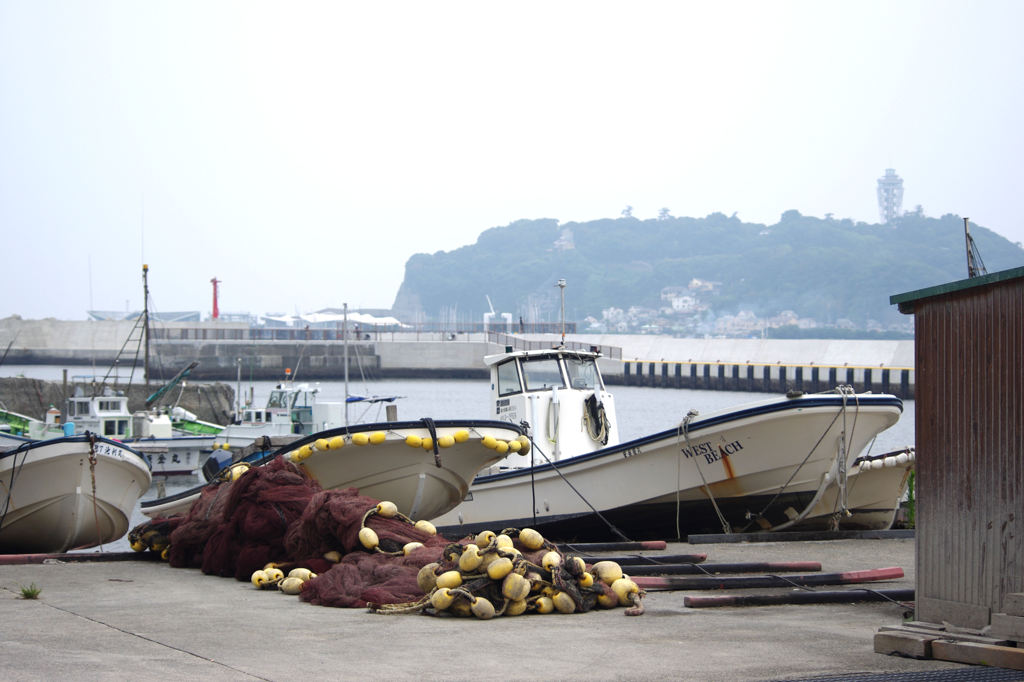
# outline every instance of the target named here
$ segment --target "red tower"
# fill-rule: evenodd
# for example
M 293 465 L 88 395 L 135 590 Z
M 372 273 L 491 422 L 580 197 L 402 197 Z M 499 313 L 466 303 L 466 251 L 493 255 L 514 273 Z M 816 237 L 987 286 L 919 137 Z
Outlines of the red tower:
M 210 280 L 213 286 L 213 295 L 212 318 L 215 319 L 219 319 L 218 296 L 218 285 L 221 281 L 215 277 Z

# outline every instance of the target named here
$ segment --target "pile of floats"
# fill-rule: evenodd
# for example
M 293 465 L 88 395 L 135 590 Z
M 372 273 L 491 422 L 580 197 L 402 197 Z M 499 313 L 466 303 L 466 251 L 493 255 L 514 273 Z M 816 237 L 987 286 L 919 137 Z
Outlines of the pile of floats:
M 481 532 L 467 544 L 451 543 L 445 547 L 440 560 L 424 564 L 417 574 L 417 582 L 424 595 L 417 601 L 398 604 L 369 604 L 370 611 L 377 613 L 425 613 L 431 615 L 447 614 L 484 620 L 499 616 L 515 616 L 528 613 L 543 614 L 564 614 L 584 612 L 597 608 L 626 607 L 626 615 L 642 615 L 644 591 L 613 561 L 601 561 L 588 565 L 580 556 L 564 554 L 536 530 L 525 528 Z M 400 513 L 393 502 L 383 501 L 365 513 L 359 533 L 359 541 L 366 551 L 395 556 L 406 556 L 424 546 L 420 542 L 410 542 L 394 552 L 383 549 L 374 530 L 365 524 L 374 515 L 402 520 L 432 536 L 437 532 L 427 520 L 413 521 Z M 318 575 L 305 567 L 292 568 L 287 574 L 274 563 L 253 572 L 251 582 L 259 590 L 276 590 L 292 595 L 300 595 L 307 584 Z M 325 554 L 323 558 L 336 563 L 342 558 L 336 550 Z

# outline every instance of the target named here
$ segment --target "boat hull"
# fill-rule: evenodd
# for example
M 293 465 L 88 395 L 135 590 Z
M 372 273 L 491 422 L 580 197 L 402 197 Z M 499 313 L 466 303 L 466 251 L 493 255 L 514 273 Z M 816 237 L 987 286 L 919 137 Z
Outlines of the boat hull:
M 889 453 L 855 462 L 848 475 L 846 487 L 846 512 L 843 511 L 838 487 L 830 486 L 811 509 L 807 515 L 795 528 L 801 530 L 887 530 L 892 527 L 906 491 L 910 475 L 914 468 L 914 457 L 912 447 L 900 453 Z
M 48 553 L 98 545 L 116 540 L 126 533 L 135 504 L 151 483 L 149 467 L 140 455 L 122 444 L 111 440 L 78 436 L 29 443 L 0 456 L 0 553 Z
M 902 411 L 902 403 L 894 396 L 820 394 L 770 400 L 692 420 L 686 429 L 670 430 L 570 459 L 478 476 L 462 505 L 432 520 L 441 532 L 454 537 L 481 530 L 530 525 L 561 539 L 598 539 L 613 535 L 609 523 L 631 538 L 681 537 L 690 533 L 767 530 L 789 523 L 809 506 L 835 476 L 841 452 L 857 453 L 881 431 L 895 424 Z
M 487 437 L 506 442 L 524 434 L 520 427 L 500 421 L 467 421 L 445 420 L 434 422 L 394 422 L 369 424 L 329 430 L 299 440 L 271 453 L 253 459 L 254 465 L 281 456 L 287 456 L 325 489 L 357 488 L 366 496 L 394 501 L 402 513 L 414 519 L 428 519 L 445 513 L 463 500 L 476 473 L 498 461 L 506 455 L 482 444 Z M 186 513 L 202 490 L 201 486 L 175 496 L 143 503 L 141 512 L 152 518 Z M 411 446 L 407 443 L 427 438 L 437 441 L 463 430 L 468 434 L 467 440 L 437 449 Z M 373 434 L 382 434 L 381 441 L 359 445 L 360 435 L 368 437 Z M 340 436 L 346 444 L 341 447 L 329 447 L 328 442 Z M 301 451 L 308 454 L 296 456 Z

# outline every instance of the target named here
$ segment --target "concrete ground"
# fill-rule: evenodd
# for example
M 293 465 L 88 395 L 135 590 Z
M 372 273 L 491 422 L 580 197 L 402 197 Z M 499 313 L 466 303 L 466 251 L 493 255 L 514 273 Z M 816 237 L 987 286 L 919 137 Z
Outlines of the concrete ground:
M 599 679 L 786 680 L 855 673 L 890 673 L 953 670 L 967 667 L 940 661 L 907 659 L 873 653 L 873 636 L 880 626 L 899 624 L 908 612 L 897 604 L 878 603 L 689 609 L 683 606 L 684 592 L 650 592 L 645 600 L 646 615 L 626 618 L 622 609 L 564 616 L 525 616 L 487 621 L 407 615 L 373 615 L 364 610 L 317 607 L 278 592 L 259 591 L 245 583 L 147 561 L 0 565 L 0 677 L 6 680 L 71 679 L 101 680 L 390 679 Z M 913 588 L 914 540 L 886 539 L 703 545 L 671 544 L 665 553 L 707 553 L 709 562 L 821 561 L 823 573 L 898 566 L 907 574 L 900 580 L 876 584 L 886 588 Z M 34 584 L 42 590 L 37 600 L 21 599 L 21 587 Z

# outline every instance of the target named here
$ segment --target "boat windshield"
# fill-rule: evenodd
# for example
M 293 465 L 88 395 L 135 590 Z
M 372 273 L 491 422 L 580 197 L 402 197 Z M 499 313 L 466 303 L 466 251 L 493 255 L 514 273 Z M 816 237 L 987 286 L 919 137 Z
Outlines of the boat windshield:
M 554 387 L 565 387 L 559 368 L 558 360 L 554 358 L 524 358 L 522 363 L 525 387 L 526 391 L 547 389 Z
M 521 392 L 521 387 L 515 361 L 512 360 L 498 366 L 497 371 L 497 387 L 499 396 L 503 396 Z
M 599 373 L 594 359 L 567 356 L 565 359 L 565 365 L 571 388 L 578 389 L 591 389 L 600 388 L 600 382 Z
M 290 401 L 291 392 L 283 390 L 272 390 L 267 403 L 267 408 L 291 408 Z

